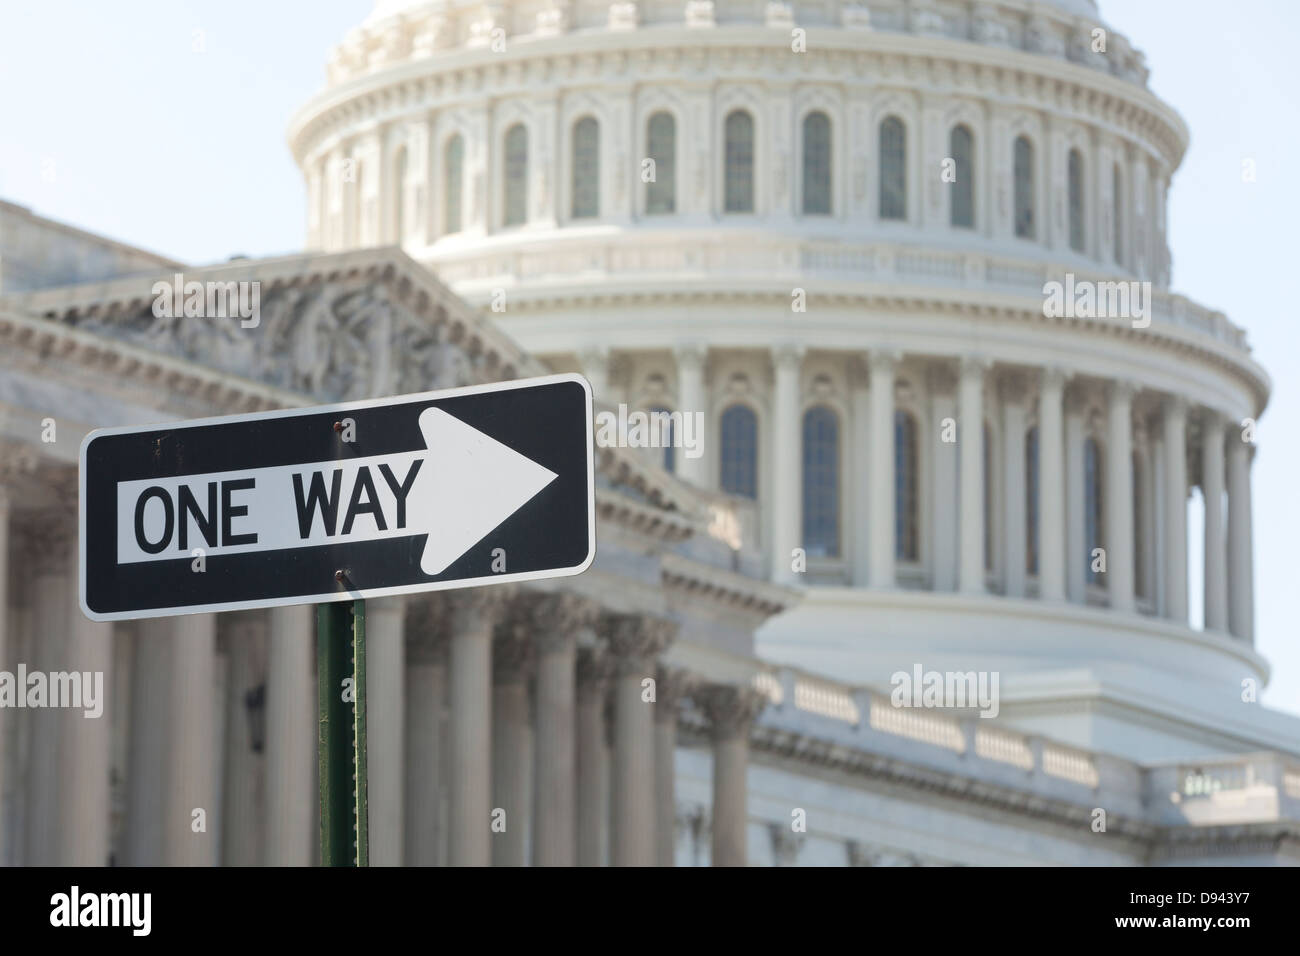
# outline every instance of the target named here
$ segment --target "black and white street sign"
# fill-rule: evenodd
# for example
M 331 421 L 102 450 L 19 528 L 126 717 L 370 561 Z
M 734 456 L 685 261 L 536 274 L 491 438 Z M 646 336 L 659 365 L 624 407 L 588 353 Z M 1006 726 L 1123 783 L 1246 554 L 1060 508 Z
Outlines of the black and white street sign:
M 561 375 L 346 404 L 96 431 L 86 437 L 80 451 L 80 602 L 88 618 L 103 621 L 353 599 L 571 575 L 584 571 L 595 557 L 591 392 L 585 378 Z

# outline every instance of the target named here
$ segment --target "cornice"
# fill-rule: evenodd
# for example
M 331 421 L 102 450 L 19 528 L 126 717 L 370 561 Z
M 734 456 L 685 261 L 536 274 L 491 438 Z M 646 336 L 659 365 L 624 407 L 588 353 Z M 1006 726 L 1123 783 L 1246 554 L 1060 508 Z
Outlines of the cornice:
M 667 553 L 661 559 L 661 575 L 666 589 L 694 597 L 700 597 L 728 608 L 735 608 L 764 619 L 771 617 L 797 604 L 801 598 L 796 590 L 749 577 L 696 561 L 679 554 Z

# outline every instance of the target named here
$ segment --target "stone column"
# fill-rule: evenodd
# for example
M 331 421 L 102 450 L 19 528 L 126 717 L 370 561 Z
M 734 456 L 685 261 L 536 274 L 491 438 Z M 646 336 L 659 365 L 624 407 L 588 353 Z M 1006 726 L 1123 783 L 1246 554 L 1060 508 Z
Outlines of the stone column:
M 80 573 L 78 547 L 71 543 L 68 550 L 70 588 L 65 596 L 69 624 L 61 669 L 72 672 L 81 684 L 81 705 L 58 711 L 61 723 L 58 823 L 59 842 L 58 863 L 65 866 L 105 866 L 108 862 L 109 848 L 111 719 L 108 709 L 112 669 L 113 625 L 90 621 L 81 610 L 78 599 Z
M 9 552 L 11 513 L 11 499 L 4 471 L 0 466 L 0 668 L 14 672 L 17 661 L 9 659 L 10 647 L 9 631 L 11 598 L 9 591 Z M 4 796 L 6 792 L 7 745 L 9 733 L 8 708 L 0 708 L 0 864 L 10 857 L 7 843 L 7 816 L 5 812 Z M 0 444 L 0 452 L 9 450 Z
M 405 604 L 403 598 L 381 598 L 366 603 L 368 786 L 370 861 L 372 866 L 401 866 L 403 861 L 404 831 L 404 763 L 406 755 L 404 736 L 405 705 L 404 638 Z
M 1161 496 L 1164 506 L 1164 521 L 1165 539 L 1163 548 L 1165 601 L 1167 615 L 1173 621 L 1186 624 L 1188 620 L 1187 510 L 1186 423 L 1186 402 L 1180 398 L 1170 397 L 1165 400 L 1163 412 L 1163 450 L 1165 457 L 1163 472 L 1165 483 Z
M 265 863 L 274 866 L 311 866 L 318 838 L 319 801 L 313 785 L 317 743 L 315 732 L 316 692 L 314 670 L 314 609 L 310 606 L 274 607 L 270 612 L 270 628 L 266 706 L 267 744 L 266 850 Z
M 453 592 L 440 597 L 449 630 L 450 763 L 449 782 L 449 864 L 455 866 L 487 866 L 491 861 L 492 691 L 492 637 L 495 624 L 511 596 L 501 587 Z
M 983 430 L 983 378 L 989 362 L 981 357 L 966 356 L 961 361 L 959 392 L 960 490 L 960 545 L 959 588 L 963 593 L 980 594 L 985 592 L 984 536 L 986 532 L 984 517 Z
M 871 422 L 871 398 L 866 355 L 851 360 L 851 421 L 852 435 L 850 445 L 852 456 L 850 473 L 858 478 L 851 482 L 849 492 L 851 504 L 852 582 L 854 587 L 867 587 L 870 583 L 870 558 L 872 547 L 870 489 L 870 477 L 872 473 Z
M 676 472 L 683 479 L 701 488 L 708 486 L 707 464 L 709 460 L 706 453 L 710 446 L 702 429 L 695 428 L 694 421 L 702 421 L 706 428 L 710 418 L 705 386 L 705 367 L 707 359 L 707 346 L 692 344 L 677 347 L 674 351 L 677 362 L 678 386 L 678 407 L 683 419 L 683 429 L 687 428 L 698 443 L 699 457 L 689 458 L 684 447 L 678 449 L 674 457 Z M 684 423 L 689 415 L 693 423 L 689 426 Z
M 1066 536 L 1063 421 L 1063 395 L 1065 375 L 1058 367 L 1044 369 L 1040 385 L 1038 439 L 1038 500 L 1039 506 L 1038 529 L 1038 562 L 1040 597 L 1044 600 L 1059 602 L 1065 599 L 1065 544 Z
M 1253 645 L 1253 574 L 1252 513 L 1250 475 L 1253 446 L 1242 439 L 1239 429 L 1234 426 L 1228 429 L 1227 449 L 1228 487 L 1228 562 L 1229 628 L 1232 635 Z
M 754 719 L 765 704 L 763 696 L 750 688 L 727 685 L 712 685 L 696 695 L 712 726 L 713 756 L 712 866 L 747 866 L 747 776 L 750 729 Z
M 405 859 L 406 865 L 429 866 L 441 864 L 444 859 L 443 848 L 446 841 L 445 799 L 446 783 L 446 759 L 443 738 L 445 723 L 443 715 L 447 692 L 447 634 L 442 622 L 435 619 L 435 605 L 423 598 L 408 611 L 405 709 L 406 713 L 406 791 L 404 804 Z
M 68 526 L 66 514 L 61 510 L 37 514 L 33 525 L 30 551 L 33 556 L 33 588 L 35 609 L 31 659 L 27 670 L 48 673 L 62 668 L 72 605 L 67 598 L 71 592 L 69 551 L 76 549 L 72 528 Z M 24 863 L 29 867 L 56 864 L 59 854 L 59 784 L 61 728 L 61 711 L 47 707 L 29 710 L 27 714 L 31 730 L 27 782 L 27 812 Z
M 224 745 L 225 763 L 223 780 L 221 864 L 227 866 L 251 866 L 261 864 L 264 844 L 264 819 L 260 804 L 265 785 L 265 665 L 268 615 L 260 610 L 227 615 L 219 640 L 224 644 L 229 665 L 226 688 Z
M 612 836 L 611 859 L 615 866 L 649 866 L 655 863 L 654 705 L 643 698 L 643 682 L 657 673 L 655 658 L 668 644 L 672 627 L 668 622 L 638 615 L 612 617 L 602 629 L 607 633 L 615 668 L 613 695 L 615 730 L 612 789 L 613 817 L 616 823 Z
M 931 513 L 933 586 L 935 591 L 950 592 L 956 590 L 958 575 L 958 446 L 955 428 L 951 433 L 952 441 L 944 441 L 945 420 L 955 424 L 958 418 L 955 399 L 956 377 L 951 366 L 947 362 L 931 365 L 928 374 L 932 427 L 939 430 L 939 440 L 932 443 L 934 458 Z
M 601 866 L 606 859 L 605 830 L 603 824 L 606 814 L 608 767 L 605 745 L 605 724 L 604 705 L 612 664 L 609 653 L 597 644 L 579 648 L 577 658 L 576 715 L 575 741 L 576 745 L 576 857 L 579 866 Z
M 1224 429 L 1222 418 L 1213 410 L 1206 410 L 1203 420 L 1202 437 L 1202 485 L 1205 507 L 1204 532 L 1204 630 L 1226 633 L 1228 629 L 1226 547 L 1223 502 L 1225 475 Z
M 1005 526 L 1005 594 L 1010 597 L 1024 597 L 1026 593 L 1027 561 L 1027 486 L 1025 445 L 1027 429 L 1027 384 L 1022 373 L 1011 373 L 1001 378 L 1000 389 L 1003 407 L 1003 506 Z
M 509 619 L 498 625 L 493 641 L 492 740 L 492 801 L 491 858 L 493 866 L 523 866 L 527 861 L 526 851 L 531 809 L 527 803 L 529 750 L 528 737 L 530 716 L 529 679 L 533 663 L 533 648 L 527 623 L 513 608 Z
M 771 506 L 773 510 L 772 575 L 774 581 L 796 584 L 797 576 L 791 567 L 793 549 L 802 547 L 801 501 L 800 373 L 804 348 L 794 345 L 785 345 L 774 349 L 775 383 L 772 418 L 773 424 L 771 450 L 773 482 Z
M 579 358 L 583 374 L 590 384 L 594 400 L 598 402 L 612 402 L 612 397 L 609 393 L 609 375 L 610 357 L 609 348 L 602 346 L 594 346 L 581 351 Z
M 129 866 L 159 866 L 163 861 L 165 763 L 167 759 L 167 732 L 169 689 L 160 675 L 169 674 L 173 646 L 170 620 L 165 617 L 141 620 L 137 625 L 132 662 L 130 724 L 128 748 L 126 844 L 123 861 Z
M 676 828 L 675 765 L 678 703 L 690 686 L 690 679 L 686 671 L 676 668 L 660 667 L 656 684 L 656 699 L 654 707 L 655 761 L 655 816 L 656 866 L 671 867 L 675 865 Z
M 211 866 L 217 862 L 212 830 L 217 810 L 214 774 L 214 689 L 217 618 L 214 614 L 198 614 L 169 618 L 171 647 L 169 657 L 170 666 L 165 677 L 168 689 L 167 722 L 167 756 L 164 780 L 164 821 L 163 854 L 165 866 Z M 153 680 L 164 679 L 155 673 Z
M 532 847 L 535 866 L 573 866 L 576 859 L 577 842 L 576 669 L 576 634 L 581 630 L 591 634 L 598 606 L 576 595 L 561 592 L 542 596 L 532 607 L 533 634 L 537 653 L 536 693 L 536 782 Z
M 1108 422 L 1106 460 L 1105 506 L 1107 578 L 1111 610 L 1131 612 L 1135 607 L 1134 585 L 1135 575 L 1131 423 L 1134 388 L 1127 382 L 1111 382 L 1108 392 Z
M 1067 399 L 1065 423 L 1066 446 L 1065 451 L 1066 475 L 1065 484 L 1066 502 L 1065 549 L 1066 587 L 1069 602 L 1077 604 L 1086 604 L 1086 588 L 1088 559 L 1086 538 L 1084 454 L 1084 399 L 1077 391 Z
M 894 404 L 895 370 L 899 357 L 898 353 L 886 349 L 872 352 L 869 363 L 870 375 L 869 389 L 871 458 L 869 474 L 858 478 L 867 481 L 870 506 L 869 516 L 870 542 L 869 578 L 872 588 L 893 588 L 895 584 L 895 543 Z

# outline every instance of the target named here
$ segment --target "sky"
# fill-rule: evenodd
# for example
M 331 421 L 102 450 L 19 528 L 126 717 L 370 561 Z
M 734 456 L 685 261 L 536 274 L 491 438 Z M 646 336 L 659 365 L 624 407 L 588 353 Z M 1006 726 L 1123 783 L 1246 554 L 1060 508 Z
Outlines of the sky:
M 301 250 L 305 227 L 305 187 L 284 140 L 289 118 L 323 83 L 327 52 L 370 12 L 370 0 L 213 0 L 98 0 L 70 3 L 0 0 L 0 197 L 43 215 L 196 265 L 223 261 L 232 255 L 267 256 Z M 1300 714 L 1300 631 L 1293 603 L 1300 580 L 1300 506 L 1295 502 L 1300 471 L 1300 340 L 1280 277 L 1291 272 L 1300 204 L 1289 167 L 1300 154 L 1300 67 L 1293 40 L 1300 32 L 1300 3 L 1291 0 L 1101 0 L 1102 18 L 1146 53 L 1152 90 L 1179 111 L 1191 129 L 1191 145 L 1171 188 L 1168 220 L 1174 288 L 1245 327 L 1255 354 L 1274 379 L 1271 401 L 1259 424 L 1253 480 L 1257 649 L 1273 664 L 1274 679 L 1262 697 L 1267 705 Z M 1200 515 L 1192 507 L 1190 565 L 1200 567 Z M 1194 624 L 1201 619 L 1199 573 L 1191 574 Z M 1243 182 L 1242 166 L 1253 159 L 1256 181 Z

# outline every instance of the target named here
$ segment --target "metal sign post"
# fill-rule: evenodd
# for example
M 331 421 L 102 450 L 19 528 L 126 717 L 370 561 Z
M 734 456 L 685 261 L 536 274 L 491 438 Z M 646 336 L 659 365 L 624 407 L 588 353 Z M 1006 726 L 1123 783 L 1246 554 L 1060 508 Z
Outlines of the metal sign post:
M 321 864 L 325 866 L 368 866 L 368 814 L 366 749 L 366 672 L 365 601 L 317 605 L 318 733 Z

